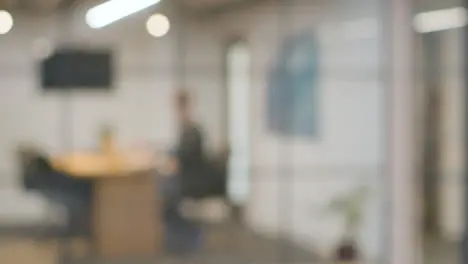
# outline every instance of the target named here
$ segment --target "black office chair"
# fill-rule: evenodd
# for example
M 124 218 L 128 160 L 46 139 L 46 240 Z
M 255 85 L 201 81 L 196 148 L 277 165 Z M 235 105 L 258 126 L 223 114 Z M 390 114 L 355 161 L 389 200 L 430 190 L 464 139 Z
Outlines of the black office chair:
M 194 188 L 188 192 L 192 192 L 192 197 L 198 199 L 214 198 L 218 198 L 227 199 L 227 164 L 228 160 L 221 154 L 207 159 L 205 166 L 204 173 L 200 174 L 199 178 L 193 179 L 193 183 L 190 187 Z
M 50 164 L 47 158 L 37 153 L 30 153 L 20 152 L 21 162 L 21 170 L 24 188 L 28 190 L 33 190 L 42 194 L 53 203 L 60 205 L 66 208 L 68 217 L 65 226 L 48 226 L 41 234 L 41 238 L 48 238 L 59 239 L 60 245 L 59 253 L 60 263 L 67 263 L 71 256 L 68 242 L 73 238 L 80 237 L 87 238 L 91 237 L 91 182 L 76 180 L 66 175 L 55 170 Z

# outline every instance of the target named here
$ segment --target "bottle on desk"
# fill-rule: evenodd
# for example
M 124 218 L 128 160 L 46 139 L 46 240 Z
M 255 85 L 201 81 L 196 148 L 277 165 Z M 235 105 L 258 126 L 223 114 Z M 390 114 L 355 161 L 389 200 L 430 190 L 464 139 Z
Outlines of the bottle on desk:
M 112 130 L 109 126 L 106 126 L 102 129 L 101 134 L 100 142 L 101 148 L 101 152 L 106 155 L 110 155 L 116 153 L 115 139 L 114 134 Z
M 115 140 L 115 135 L 110 127 L 107 126 L 102 130 L 101 135 L 100 142 L 101 152 L 103 156 L 104 156 L 108 163 L 107 164 L 111 169 L 112 170 L 116 171 L 116 172 L 120 170 L 122 166 L 123 165 L 117 149 L 116 138 Z

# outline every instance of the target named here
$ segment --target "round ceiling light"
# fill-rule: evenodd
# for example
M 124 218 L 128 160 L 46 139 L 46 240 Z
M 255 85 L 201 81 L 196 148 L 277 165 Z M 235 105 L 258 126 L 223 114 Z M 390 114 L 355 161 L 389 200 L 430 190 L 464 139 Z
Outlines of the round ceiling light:
M 149 34 L 155 37 L 161 37 L 165 35 L 169 32 L 170 28 L 170 22 L 168 18 L 165 15 L 161 14 L 154 14 L 147 20 L 146 27 Z
M 4 10 L 0 10 L 0 35 L 8 33 L 11 30 L 13 26 L 13 19 L 12 15 L 8 12 Z

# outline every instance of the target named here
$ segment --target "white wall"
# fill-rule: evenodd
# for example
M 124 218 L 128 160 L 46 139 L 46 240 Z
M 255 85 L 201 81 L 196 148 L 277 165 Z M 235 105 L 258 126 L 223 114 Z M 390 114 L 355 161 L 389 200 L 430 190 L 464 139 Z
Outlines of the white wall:
M 81 12 L 77 12 L 65 23 L 57 18 L 35 19 L 26 19 L 18 18 L 14 29 L 8 34 L 0 38 L 1 71 L 0 76 L 1 86 L 0 106 L 2 129 L 0 139 L 0 171 L 5 174 L 1 180 L 10 184 L 17 178 L 14 174 L 15 165 L 14 154 L 15 147 L 19 141 L 34 141 L 53 153 L 74 149 L 87 149 L 95 147 L 100 126 L 107 121 L 116 126 L 120 143 L 125 145 L 138 140 L 148 140 L 154 143 L 165 143 L 170 138 L 173 126 L 170 96 L 173 88 L 171 56 L 172 35 L 155 41 L 145 32 L 143 20 L 138 17 L 98 31 L 91 30 L 84 23 Z M 68 96 L 52 92 L 48 93 L 41 93 L 37 64 L 31 52 L 34 40 L 43 37 L 50 39 L 57 45 L 66 44 L 104 48 L 110 47 L 115 53 L 116 69 L 115 89 L 109 93 L 77 92 Z M 69 115 L 70 121 L 65 123 L 63 115 L 64 111 Z M 64 143 L 63 137 L 70 133 L 72 137 Z
M 280 230 L 309 247 L 313 247 L 326 254 L 334 245 L 341 232 L 340 218 L 326 211 L 330 198 L 348 191 L 357 185 L 366 184 L 372 188 L 372 198 L 366 207 L 365 221 L 361 239 L 365 253 L 373 258 L 378 258 L 382 238 L 380 212 L 383 153 L 383 89 L 379 77 L 379 29 L 373 27 L 380 17 L 376 1 L 368 0 L 324 1 L 296 0 L 290 7 L 291 16 L 278 22 L 278 14 L 285 14 L 275 4 L 264 4 L 251 9 L 217 17 L 193 26 L 184 40 L 188 49 L 186 63 L 187 74 L 185 84 L 195 91 L 198 99 L 198 115 L 205 128 L 213 137 L 214 146 L 224 140 L 222 93 L 222 46 L 232 36 L 244 36 L 251 47 L 252 59 L 252 136 L 253 178 L 251 196 L 248 211 L 248 222 L 258 230 L 270 233 Z M 138 16 L 96 33 L 86 28 L 78 17 L 72 31 L 75 40 L 92 45 L 112 45 L 119 54 L 118 67 L 120 74 L 117 83 L 119 87 L 113 95 L 97 97 L 86 94 L 75 94 L 72 100 L 74 126 L 72 148 L 88 148 L 94 146 L 94 137 L 101 121 L 115 121 L 123 144 L 144 138 L 163 144 L 170 140 L 173 126 L 169 97 L 172 87 L 179 84 L 168 75 L 164 74 L 176 53 L 174 35 L 155 41 L 144 32 L 142 17 Z M 0 169 L 5 172 L 1 179 L 11 186 L 17 178 L 14 171 L 12 151 L 17 141 L 35 139 L 53 152 L 64 151 L 60 138 L 60 111 L 62 100 L 56 96 L 39 94 L 32 59 L 27 53 L 31 41 L 38 35 L 55 35 L 54 26 L 46 25 L 54 22 L 23 21 L 9 34 L 0 38 L 1 67 L 0 76 L 0 115 L 2 127 L 0 142 Z M 282 35 L 278 28 L 280 22 L 290 33 L 310 29 L 318 36 L 321 50 L 320 81 L 320 136 L 315 139 L 290 139 L 274 137 L 266 128 L 265 117 L 266 100 L 266 73 L 273 60 L 278 41 Z M 287 168 L 284 174 L 280 174 L 281 167 Z M 284 183 L 279 179 L 286 174 Z M 10 67 L 8 62 L 14 63 L 15 67 Z
M 145 33 L 143 17 L 138 17 L 98 31 L 91 30 L 84 23 L 79 10 L 64 22 L 55 17 L 29 19 L 16 16 L 15 28 L 8 34 L 0 37 L 0 190 L 1 195 L 9 197 L 9 202 L 3 206 L 0 212 L 0 221 L 12 224 L 22 222 L 29 223 L 43 219 L 50 213 L 45 201 L 38 201 L 38 196 L 25 193 L 22 189 L 15 149 L 20 142 L 29 141 L 37 144 L 53 155 L 71 150 L 96 148 L 100 126 L 107 121 L 117 129 L 119 145 L 125 146 L 143 140 L 166 147 L 171 144 L 174 124 L 172 112 L 171 99 L 173 84 L 172 76 L 171 51 L 173 36 L 155 40 Z M 42 94 L 38 72 L 38 63 L 32 53 L 33 42 L 38 38 L 48 38 L 55 44 L 60 45 L 64 42 L 68 44 L 101 48 L 111 47 L 115 53 L 116 71 L 115 89 L 109 93 L 91 93 L 77 92 L 69 96 L 65 96 L 52 92 Z
M 119 145 L 126 146 L 137 141 L 146 140 L 157 146 L 168 147 L 173 143 L 175 123 L 175 118 L 173 114 L 172 97 L 173 90 L 182 84 L 175 73 L 176 60 L 179 59 L 177 41 L 189 40 L 191 45 L 185 45 L 184 65 L 188 71 L 186 85 L 193 93 L 196 102 L 195 116 L 202 124 L 207 133 L 209 146 L 218 146 L 222 140 L 220 90 L 221 69 L 215 60 L 220 57 L 206 55 L 207 51 L 213 52 L 216 47 L 206 35 L 190 34 L 180 40 L 176 24 L 167 36 L 157 39 L 153 38 L 146 33 L 145 21 L 150 12 L 143 12 L 101 30 L 92 30 L 84 24 L 83 6 L 65 19 L 60 17 L 34 18 L 16 17 L 14 29 L 8 34 L 0 37 L 0 120 L 2 128 L 0 132 L 0 186 L 9 186 L 17 182 L 15 148 L 20 141 L 34 141 L 52 153 L 62 152 L 72 149 L 87 149 L 96 147 L 98 133 L 101 125 L 107 122 L 115 126 L 118 134 Z M 40 38 L 46 38 L 56 45 L 74 45 L 101 48 L 110 48 L 115 52 L 116 68 L 115 90 L 108 92 L 88 92 L 78 91 L 68 96 L 52 92 L 48 93 L 41 93 L 37 62 L 32 54 L 33 41 Z M 64 112 L 71 118 L 69 122 L 64 121 Z M 187 28 L 186 32 L 196 32 Z
M 173 25 L 171 32 L 165 37 L 156 39 L 147 34 L 145 27 L 146 19 L 152 10 L 135 15 L 108 27 L 98 30 L 92 30 L 84 24 L 84 7 L 77 7 L 73 13 L 66 17 L 27 18 L 15 15 L 15 26 L 10 33 L 0 37 L 0 192 L 18 202 L 10 202 L 0 212 L 0 221 L 23 220 L 29 223 L 33 219 L 39 219 L 38 214 L 47 215 L 42 201 L 36 201 L 38 197 L 29 195 L 22 190 L 15 151 L 18 143 L 26 141 L 34 142 L 52 154 L 56 154 L 79 149 L 91 149 L 96 147 L 100 128 L 106 122 L 116 127 L 119 145 L 125 147 L 143 141 L 148 141 L 157 148 L 169 148 L 175 143 L 175 116 L 173 112 L 173 90 L 182 84 L 175 73 L 175 62 L 179 58 L 177 25 Z M 53 92 L 42 94 L 38 74 L 38 64 L 31 51 L 35 40 L 41 38 L 50 39 L 54 45 L 74 45 L 95 48 L 111 48 L 114 52 L 116 78 L 114 90 L 110 92 L 89 92 L 77 91 L 67 97 Z M 187 79 L 190 83 L 188 87 L 196 98 L 195 115 L 205 129 L 209 146 L 216 147 L 222 140 L 220 121 L 222 107 L 219 103 L 219 82 L 214 81 L 220 72 L 208 70 L 202 75 L 191 72 Z M 187 46 L 185 67 L 192 69 L 201 69 L 188 66 L 193 57 L 200 55 L 213 70 L 215 64 L 209 62 L 210 56 L 203 56 L 203 48 L 213 50 L 209 39 L 204 40 L 203 36 L 195 35 L 197 39 L 191 39 Z M 19 213 L 15 208 L 22 208 Z M 35 208 L 32 212 L 29 208 Z
M 383 154 L 383 136 L 384 116 L 383 93 L 379 72 L 380 63 L 379 54 L 378 1 L 305 1 L 286 1 L 288 6 L 285 10 L 274 4 L 266 4 L 212 19 L 213 31 L 218 33 L 221 43 L 233 37 L 244 37 L 250 45 L 253 66 L 252 95 L 252 132 L 253 178 L 250 202 L 248 206 L 248 222 L 258 230 L 272 234 L 280 231 L 301 242 L 308 248 L 316 248 L 326 255 L 337 242 L 342 230 L 339 217 L 327 211 L 327 205 L 334 196 L 345 193 L 357 185 L 364 184 L 372 188 L 372 197 L 367 205 L 361 239 L 365 253 L 372 258 L 377 258 L 383 238 L 380 213 Z M 276 137 L 266 129 L 266 74 L 274 59 L 275 50 L 282 36 L 309 29 L 318 36 L 320 44 L 320 136 L 314 139 L 291 139 Z M 278 19 L 278 15 L 286 16 Z

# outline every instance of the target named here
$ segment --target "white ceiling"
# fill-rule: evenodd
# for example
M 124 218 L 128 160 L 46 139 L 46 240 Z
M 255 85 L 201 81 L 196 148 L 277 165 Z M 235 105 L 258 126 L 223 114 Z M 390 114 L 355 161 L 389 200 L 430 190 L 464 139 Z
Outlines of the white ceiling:
M 53 12 L 57 10 L 60 6 L 68 6 L 82 2 L 88 1 L 92 1 L 101 2 L 105 0 L 0 0 L 0 9 L 14 10 L 19 11 L 28 11 L 41 13 L 42 12 Z M 251 0 L 178 0 L 187 8 L 196 11 L 204 11 L 226 6 L 240 2 L 253 1 Z M 174 0 L 162 0 L 165 1 L 176 1 Z
M 223 7 L 227 7 L 236 4 L 246 2 L 252 2 L 252 0 L 181 0 L 183 5 L 188 8 L 197 11 L 204 11 L 211 10 Z
M 3 9 L 19 11 L 30 11 L 42 13 L 43 12 L 51 12 L 57 10 L 62 3 L 66 1 L 71 2 L 70 0 L 0 0 L 0 9 Z
M 240 1 L 238 0 L 183 0 L 184 4 L 184 5 L 198 8 L 205 7 L 212 7 L 224 5 L 234 3 L 232 2 Z
M 415 4 L 416 13 L 417 12 L 424 12 L 443 9 L 451 8 L 455 7 L 462 6 L 462 0 L 417 0 Z

